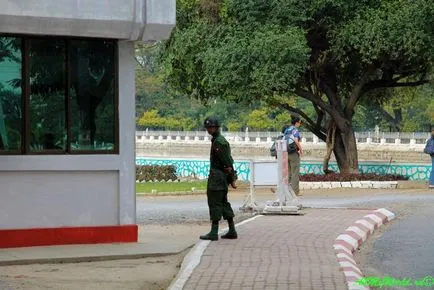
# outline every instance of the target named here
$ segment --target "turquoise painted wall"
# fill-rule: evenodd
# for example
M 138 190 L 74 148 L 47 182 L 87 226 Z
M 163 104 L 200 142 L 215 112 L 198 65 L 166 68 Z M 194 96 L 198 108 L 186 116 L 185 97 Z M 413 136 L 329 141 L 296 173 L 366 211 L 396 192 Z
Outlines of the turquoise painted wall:
M 366 163 L 359 163 L 359 169 L 361 173 L 391 174 L 395 174 L 407 176 L 412 180 L 428 180 L 431 170 L 431 165 L 415 164 L 396 164 Z M 136 158 L 136 165 L 176 165 L 178 176 L 195 176 L 202 179 L 207 178 L 209 170 L 209 161 L 205 160 L 171 159 Z M 235 168 L 238 172 L 239 179 L 245 181 L 249 180 L 250 169 L 249 166 L 249 161 L 237 160 L 239 161 L 235 161 Z M 322 174 L 322 162 L 302 162 L 300 170 L 301 174 L 313 173 L 318 174 Z M 338 171 L 337 163 L 330 163 L 330 170 Z

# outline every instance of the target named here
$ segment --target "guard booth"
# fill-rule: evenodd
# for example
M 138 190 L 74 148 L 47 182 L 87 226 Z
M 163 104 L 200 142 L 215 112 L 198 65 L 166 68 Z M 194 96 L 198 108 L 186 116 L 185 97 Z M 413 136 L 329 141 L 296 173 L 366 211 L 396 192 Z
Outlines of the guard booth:
M 0 248 L 46 245 L 124 242 L 136 242 L 138 237 L 136 221 L 135 192 L 135 74 L 134 43 L 138 41 L 156 41 L 169 37 L 176 20 L 176 0 L 94 0 L 90 1 L 72 0 L 0 0 L 1 7 L 0 14 Z

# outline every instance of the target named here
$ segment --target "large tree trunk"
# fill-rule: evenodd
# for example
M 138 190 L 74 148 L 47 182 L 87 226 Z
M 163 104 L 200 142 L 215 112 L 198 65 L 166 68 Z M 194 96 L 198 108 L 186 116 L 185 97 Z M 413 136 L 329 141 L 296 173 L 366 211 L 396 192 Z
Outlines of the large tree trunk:
M 356 142 L 355 133 L 352 127 L 347 126 L 345 131 L 340 130 L 339 128 L 336 128 L 335 142 L 333 151 L 340 171 L 342 173 L 358 173 L 358 157 L 357 146 Z
M 322 89 L 330 102 L 326 103 L 320 97 L 307 90 L 297 89 L 296 94 L 301 97 L 311 101 L 313 105 L 323 109 L 331 117 L 324 140 L 327 144 L 328 151 L 323 163 L 325 173 L 331 173 L 328 169 L 328 163 L 331 156 L 330 150 L 332 147 L 340 172 L 343 173 L 358 173 L 358 157 L 356 140 L 354 130 L 352 126 L 352 119 L 354 115 L 354 108 L 361 93 L 363 86 L 363 81 L 353 89 L 347 105 L 343 108 L 340 100 L 337 95 L 336 86 L 329 86 L 326 82 L 322 82 Z M 320 123 L 313 125 L 319 127 Z

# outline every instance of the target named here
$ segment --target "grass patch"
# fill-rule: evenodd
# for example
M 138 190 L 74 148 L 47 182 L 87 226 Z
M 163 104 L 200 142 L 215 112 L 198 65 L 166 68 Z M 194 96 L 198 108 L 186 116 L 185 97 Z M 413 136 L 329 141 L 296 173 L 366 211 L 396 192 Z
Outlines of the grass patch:
M 206 190 L 207 182 L 205 181 L 196 181 L 194 182 L 156 182 L 152 183 L 148 182 L 144 183 L 136 183 L 136 193 L 151 193 L 154 188 L 157 192 L 184 192 L 191 191 L 192 187 L 194 187 L 198 190 Z

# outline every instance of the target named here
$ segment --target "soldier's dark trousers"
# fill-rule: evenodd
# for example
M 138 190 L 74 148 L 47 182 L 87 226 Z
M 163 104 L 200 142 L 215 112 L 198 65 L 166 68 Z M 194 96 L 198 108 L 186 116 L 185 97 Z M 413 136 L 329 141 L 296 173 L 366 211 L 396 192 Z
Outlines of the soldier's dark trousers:
M 228 201 L 227 197 L 228 193 L 228 190 L 210 190 L 208 187 L 207 192 L 207 197 L 209 209 L 210 217 L 211 221 L 219 221 L 222 217 L 226 220 L 234 217 L 234 213 L 231 207 L 231 205 Z

